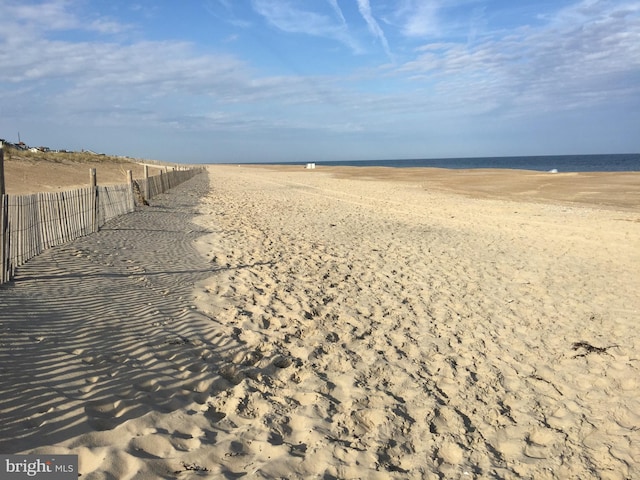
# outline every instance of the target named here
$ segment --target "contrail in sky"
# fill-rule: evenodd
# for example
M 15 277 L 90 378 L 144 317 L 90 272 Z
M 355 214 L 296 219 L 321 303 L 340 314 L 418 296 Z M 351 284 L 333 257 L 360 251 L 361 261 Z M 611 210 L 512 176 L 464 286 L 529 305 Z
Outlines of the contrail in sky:
M 341 9 L 338 3 L 338 0 L 327 0 L 328 2 L 332 7 L 337 15 L 341 20 L 343 24 L 346 24 L 346 21 Z
M 390 58 L 392 57 L 388 43 L 388 42 L 383 31 L 377 22 L 374 18 L 372 14 L 370 5 L 369 0 L 357 0 L 359 10 L 361 14 L 368 26 L 371 33 L 380 40 L 386 53 Z

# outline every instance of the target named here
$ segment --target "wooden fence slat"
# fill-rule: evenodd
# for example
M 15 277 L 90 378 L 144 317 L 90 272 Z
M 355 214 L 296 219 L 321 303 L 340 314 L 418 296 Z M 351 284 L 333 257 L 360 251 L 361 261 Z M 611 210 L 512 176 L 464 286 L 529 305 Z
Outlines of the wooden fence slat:
M 48 248 L 68 242 L 85 235 L 98 231 L 100 227 L 113 218 L 134 211 L 136 206 L 132 185 L 128 184 L 90 187 L 64 192 L 44 192 L 26 195 L 0 195 L 0 284 L 10 281 L 15 274 L 15 269 Z M 147 200 L 154 197 L 205 171 L 204 167 L 195 169 L 165 171 L 158 175 L 146 178 L 139 183 Z
M 54 235 L 52 220 L 52 216 L 54 205 L 49 201 L 49 197 L 44 193 L 40 193 L 38 196 L 40 200 L 42 208 L 41 208 L 44 231 L 45 243 L 44 241 L 45 248 L 50 248 L 54 243 L 53 239 Z
M 8 219 L 8 197 L 4 194 L 0 194 L 0 284 L 9 281 L 8 269 L 10 254 L 9 255 L 8 227 L 7 221 Z

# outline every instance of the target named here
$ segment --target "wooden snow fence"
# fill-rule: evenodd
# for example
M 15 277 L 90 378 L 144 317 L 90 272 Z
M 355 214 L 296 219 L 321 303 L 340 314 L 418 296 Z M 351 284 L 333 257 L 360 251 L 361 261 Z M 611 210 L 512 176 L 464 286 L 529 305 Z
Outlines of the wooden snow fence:
M 113 218 L 132 212 L 139 202 L 134 194 L 133 179 L 131 183 L 106 186 L 93 186 L 70 191 L 39 193 L 23 195 L 0 194 L 0 284 L 8 282 L 14 277 L 16 268 L 47 249 L 98 231 L 100 227 Z M 145 199 L 149 199 L 174 187 L 200 173 L 204 172 L 205 168 L 188 169 L 171 171 L 136 181 L 143 187 Z
M 169 171 L 167 166 L 164 172 L 161 171 L 159 175 L 152 176 L 148 176 L 148 169 L 145 165 L 144 176 L 146 178 L 139 180 L 143 194 L 145 198 L 152 198 L 159 194 L 163 193 L 193 177 L 195 173 L 193 172 L 199 173 L 206 170 L 203 168 L 177 170 L 177 169 Z

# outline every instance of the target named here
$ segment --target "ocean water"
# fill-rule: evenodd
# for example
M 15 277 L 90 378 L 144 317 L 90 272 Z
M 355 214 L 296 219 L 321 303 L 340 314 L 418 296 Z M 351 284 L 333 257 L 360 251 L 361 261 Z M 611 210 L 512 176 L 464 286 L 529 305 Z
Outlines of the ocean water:
M 340 161 L 315 162 L 317 166 L 377 166 L 402 168 L 415 167 L 432 167 L 458 169 L 491 168 L 543 171 L 550 171 L 555 169 L 559 172 L 605 172 L 640 171 L 640 154 L 600 154 L 596 155 L 574 155 L 540 156 L 490 157 L 466 158 L 420 159 Z

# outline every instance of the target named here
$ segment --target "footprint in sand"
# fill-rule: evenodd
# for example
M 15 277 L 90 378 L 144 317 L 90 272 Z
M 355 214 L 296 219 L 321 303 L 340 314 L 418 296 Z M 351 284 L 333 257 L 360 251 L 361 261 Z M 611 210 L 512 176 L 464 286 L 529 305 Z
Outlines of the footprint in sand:
M 208 404 L 207 408 L 204 412 L 204 416 L 208 419 L 211 424 L 215 424 L 219 422 L 226 417 L 225 413 L 218 410 L 212 405 Z
M 373 408 L 364 408 L 359 410 L 351 412 L 351 419 L 353 422 L 353 431 L 359 435 L 363 435 L 381 428 L 385 425 L 388 425 L 390 420 L 384 410 Z
M 200 437 L 204 436 L 204 432 L 200 428 L 195 427 L 191 432 L 180 432 L 178 431 L 173 433 L 169 441 L 174 448 L 179 451 L 186 451 L 186 452 L 194 450 L 200 447 L 201 443 Z
M 462 420 L 455 410 L 449 407 L 444 406 L 435 410 L 433 418 L 430 424 L 430 431 L 433 433 L 444 434 L 449 433 L 465 435 L 466 433 L 466 429 Z
M 193 373 L 200 373 L 205 371 L 210 367 L 204 362 L 195 362 L 187 366 L 187 370 Z
M 517 426 L 506 426 L 506 427 L 499 429 L 494 432 L 494 438 L 492 442 L 495 449 L 504 459 L 509 461 L 520 458 L 522 453 L 522 440 L 526 437 L 526 432 L 523 427 Z
M 183 389 L 185 389 L 195 393 L 204 393 L 210 390 L 214 381 L 213 379 L 208 378 L 204 380 L 193 381 L 183 384 Z
M 85 412 L 87 415 L 87 422 L 92 428 L 99 431 L 110 430 L 119 424 L 119 418 L 125 413 L 126 408 L 121 400 L 106 400 L 92 402 L 88 402 L 85 407 Z
M 82 387 L 78 388 L 77 392 L 83 395 L 90 394 L 96 388 L 96 384 L 99 382 L 101 377 L 96 375 L 91 375 L 93 376 L 85 377 L 84 381 L 86 385 Z
M 464 450 L 456 443 L 449 441 L 445 441 L 442 445 L 438 450 L 438 456 L 441 462 L 451 465 L 456 465 L 460 464 L 463 460 L 464 456 Z
M 549 429 L 540 428 L 532 431 L 526 439 L 526 445 L 523 452 L 528 458 L 541 459 L 548 458 L 556 454 L 556 448 L 554 448 L 560 440 L 560 434 Z
M 125 451 L 135 457 L 147 460 L 155 460 L 162 459 L 175 454 L 175 449 L 169 440 L 160 435 L 144 435 L 146 436 L 136 437 L 131 440 Z
M 157 391 L 160 387 L 155 379 L 151 379 L 138 383 L 136 386 L 137 389 L 146 392 L 153 392 Z
M 97 363 L 98 363 L 98 361 L 97 357 L 91 356 L 90 355 L 82 358 L 82 362 L 87 363 L 85 364 L 93 365 Z
M 256 350 L 247 353 L 243 352 L 238 353 L 233 359 L 233 363 L 240 364 L 247 366 L 252 366 L 259 362 L 264 356 L 261 352 Z
M 238 385 L 245 377 L 244 373 L 240 371 L 236 365 L 232 364 L 228 364 L 221 367 L 219 371 L 220 375 L 226 380 L 235 385 Z
M 293 360 L 291 357 L 283 355 L 278 355 L 274 357 L 273 361 L 273 365 L 279 369 L 283 369 L 287 368 L 293 364 Z
M 616 409 L 613 413 L 613 417 L 616 424 L 625 429 L 633 431 L 637 431 L 640 427 L 640 415 L 636 412 L 631 410 L 625 406 L 623 406 Z

